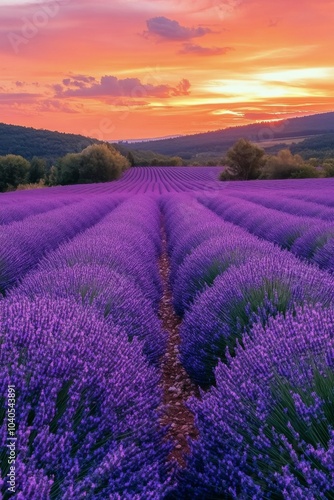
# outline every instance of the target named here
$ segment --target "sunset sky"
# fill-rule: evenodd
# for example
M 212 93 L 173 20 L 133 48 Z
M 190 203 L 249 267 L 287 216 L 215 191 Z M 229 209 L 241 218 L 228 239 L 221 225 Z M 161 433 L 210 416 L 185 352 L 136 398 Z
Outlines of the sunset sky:
M 334 110 L 334 0 L 328 0 L 174 0 L 58 0 L 33 2 L 25 0 L 0 0 L 0 122 L 83 134 L 104 140 L 154 137 L 194 133 L 264 120 L 270 120 Z

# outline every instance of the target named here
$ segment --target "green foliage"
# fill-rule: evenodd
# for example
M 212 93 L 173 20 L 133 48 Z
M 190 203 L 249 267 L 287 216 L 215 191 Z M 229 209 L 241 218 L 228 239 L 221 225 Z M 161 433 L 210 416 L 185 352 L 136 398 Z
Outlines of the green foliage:
M 307 178 L 316 178 L 320 177 L 320 172 L 318 172 L 316 168 L 311 165 L 305 164 L 305 165 L 297 169 L 296 170 L 296 171 L 291 174 L 291 178 L 300 178 L 298 179 Z
M 52 166 L 49 173 L 48 180 L 48 185 L 50 186 L 54 186 L 58 184 L 58 170 L 56 166 Z
M 46 163 L 45 159 L 38 158 L 34 156 L 31 161 L 27 180 L 28 180 L 29 183 L 34 184 L 38 183 L 39 181 L 45 177 L 46 167 Z
M 26 182 L 30 166 L 29 162 L 21 156 L 9 154 L 0 158 L 0 191 L 5 191 L 10 189 L 14 189 L 20 184 Z
M 85 183 L 96 182 L 106 182 L 118 179 L 121 175 L 129 166 L 128 160 L 109 144 L 95 144 L 84 149 L 80 155 L 79 176 L 79 182 Z
M 224 181 L 226 181 L 237 180 L 235 176 L 232 174 L 231 173 L 227 167 L 226 169 L 219 174 L 219 180 Z
M 41 179 L 39 182 L 35 183 L 20 184 L 18 185 L 16 190 L 18 191 L 22 190 L 41 189 L 46 187 L 45 179 Z
M 129 151 L 126 156 L 127 159 L 130 165 L 130 167 L 136 166 L 135 165 L 135 159 L 133 153 L 130 151 Z
M 128 160 L 109 144 L 96 144 L 87 147 L 79 154 L 70 153 L 61 158 L 58 163 L 59 173 L 59 183 L 64 185 L 67 184 L 88 183 L 99 182 L 106 182 L 118 179 L 121 175 L 130 165 Z
M 291 148 L 292 153 L 297 153 L 306 159 L 315 157 L 321 160 L 330 158 L 334 156 L 334 133 L 329 134 L 317 135 L 296 144 L 292 145 Z
M 59 177 L 59 183 L 63 185 L 74 184 L 78 184 L 80 176 L 80 171 L 81 155 L 76 153 L 69 153 L 58 161 Z
M 316 169 L 312 164 L 307 164 L 300 155 L 297 154 L 293 155 L 289 149 L 283 149 L 276 154 L 278 155 L 269 156 L 266 158 L 266 162 L 262 172 L 262 178 L 271 179 L 305 178 L 312 177 L 319 177 L 319 174 Z
M 101 142 L 94 139 L 88 138 L 81 135 L 61 133 L 44 130 L 38 130 L 31 128 L 4 124 L 0 124 L 0 155 L 14 154 L 21 155 L 26 159 L 31 160 L 35 157 L 46 159 L 49 167 L 58 160 L 57 159 L 71 152 L 79 152 L 86 147 L 92 144 Z
M 176 156 L 172 156 L 174 157 L 171 157 L 170 162 L 170 166 L 181 166 L 183 165 L 183 161 L 181 157 Z
M 269 124 L 265 122 L 231 127 L 219 130 L 203 133 L 158 140 L 145 141 L 136 143 L 122 143 L 126 147 L 135 149 L 142 152 L 148 151 L 171 156 L 177 155 L 187 160 L 198 158 L 199 153 L 212 157 L 222 157 L 227 151 L 240 137 L 244 137 L 254 142 L 259 142 L 261 137 L 265 141 L 269 139 L 279 145 L 278 149 L 284 148 L 287 140 L 302 138 L 309 136 L 313 137 L 302 142 L 293 146 L 293 153 L 301 153 L 303 157 L 326 157 L 333 156 L 334 118 L 334 113 L 330 112 L 296 118 L 290 118 L 280 124 Z M 310 155 L 305 156 L 303 151 L 309 148 Z M 319 154 L 323 147 L 325 152 L 325 156 Z M 305 142 L 315 140 L 312 144 Z M 318 137 L 321 141 L 318 146 Z M 331 136 L 326 138 L 324 134 Z M 268 137 L 265 136 L 268 130 Z
M 233 147 L 228 150 L 226 157 L 230 172 L 235 179 L 242 180 L 249 180 L 258 178 L 261 169 L 265 162 L 264 157 L 265 153 L 263 149 L 253 144 L 246 139 L 239 139 L 234 145 Z
M 152 152 L 153 151 L 141 151 L 134 149 L 130 149 L 122 143 L 118 143 L 113 145 L 114 148 L 127 158 L 131 166 L 181 166 L 185 164 L 184 160 L 179 156 L 168 156 Z
M 330 158 L 332 159 L 325 160 L 322 165 L 323 170 L 325 178 L 326 177 L 334 177 L 334 158 Z

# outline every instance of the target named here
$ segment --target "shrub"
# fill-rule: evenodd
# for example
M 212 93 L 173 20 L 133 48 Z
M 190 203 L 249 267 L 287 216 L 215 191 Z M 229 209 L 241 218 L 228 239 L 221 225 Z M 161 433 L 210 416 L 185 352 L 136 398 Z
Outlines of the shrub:
M 315 167 L 305 162 L 301 156 L 297 154 L 293 155 L 289 149 L 285 149 L 278 152 L 276 156 L 268 156 L 261 176 L 268 179 L 277 179 L 300 178 L 319 177 L 319 173 Z
M 33 183 L 23 184 L 19 184 L 17 187 L 17 191 L 23 190 L 27 190 L 40 189 L 46 187 L 44 178 L 43 180 L 42 178 L 39 182 Z
M 325 177 L 334 177 L 334 159 L 328 159 L 323 162 L 322 166 L 324 173 Z
M 33 157 L 30 163 L 30 166 L 28 174 L 28 178 L 27 180 L 29 184 L 36 184 L 40 182 L 41 180 L 45 178 L 46 162 L 44 159 L 36 158 L 38 157 Z

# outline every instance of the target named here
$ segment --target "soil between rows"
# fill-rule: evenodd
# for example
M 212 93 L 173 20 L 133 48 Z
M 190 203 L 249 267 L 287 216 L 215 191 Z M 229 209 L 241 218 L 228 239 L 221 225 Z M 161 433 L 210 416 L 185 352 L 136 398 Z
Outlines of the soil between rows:
M 170 460 L 175 459 L 181 467 L 185 467 L 185 460 L 184 456 L 190 452 L 188 442 L 189 438 L 197 438 L 198 434 L 195 424 L 193 414 L 186 406 L 186 401 L 193 396 L 200 397 L 199 389 L 190 379 L 178 358 L 180 339 L 179 331 L 182 320 L 174 311 L 172 303 L 172 295 L 169 283 L 170 266 L 167 251 L 166 233 L 162 225 L 162 254 L 159 261 L 160 274 L 163 285 L 163 295 L 160 303 L 158 316 L 162 322 L 164 330 L 168 332 L 168 340 L 166 353 L 162 361 L 162 375 L 163 403 L 166 407 L 166 411 L 161 420 L 162 425 L 166 425 L 171 426 L 166 437 L 175 445 L 170 455 Z

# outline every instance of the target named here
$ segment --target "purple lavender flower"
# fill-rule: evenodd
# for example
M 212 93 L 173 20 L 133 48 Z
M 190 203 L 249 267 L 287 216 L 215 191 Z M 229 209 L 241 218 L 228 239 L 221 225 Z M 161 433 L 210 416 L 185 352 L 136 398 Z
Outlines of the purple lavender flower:
M 72 267 L 46 271 L 32 272 L 27 275 L 20 286 L 11 293 L 15 296 L 25 295 L 32 299 L 38 296 L 50 296 L 56 298 L 72 298 L 84 306 L 93 306 L 109 321 L 118 326 L 127 334 L 130 342 L 135 336 L 144 342 L 144 352 L 150 361 L 156 364 L 164 353 L 166 344 L 166 336 L 149 300 L 145 298 L 142 292 L 132 279 L 120 274 L 106 266 L 94 264 L 76 264 Z
M 161 404 L 161 391 L 158 387 L 159 377 L 156 369 L 149 366 L 143 356 L 141 343 L 135 339 L 129 344 L 127 335 L 110 321 L 106 323 L 91 307 L 81 306 L 74 300 L 36 297 L 33 302 L 24 296 L 6 298 L 0 302 L 0 333 L 2 341 L 0 345 L 1 393 L 3 406 L 8 383 L 15 386 L 17 397 L 16 415 L 17 431 L 17 468 L 23 474 L 17 474 L 17 489 L 27 498 L 38 498 L 38 487 L 44 492 L 44 498 L 80 498 L 85 495 L 92 498 L 130 498 L 140 492 L 145 497 L 162 496 L 168 484 L 166 460 L 170 445 L 163 442 L 164 432 L 160 427 L 158 409 Z M 6 421 L 2 419 L 0 430 L 1 454 L 6 455 L 5 447 L 7 434 Z
M 276 498 L 312 498 L 331 499 L 334 489 L 334 395 L 333 391 L 334 377 L 333 351 L 334 347 L 334 308 L 326 309 L 318 305 L 313 308 L 296 308 L 295 312 L 269 320 L 265 329 L 259 323 L 244 339 L 244 347 L 237 347 L 235 358 L 229 358 L 227 365 L 219 363 L 216 369 L 216 387 L 202 394 L 202 401 L 194 399 L 189 404 L 195 416 L 200 435 L 198 441 L 193 441 L 187 468 L 180 478 L 179 487 L 180 498 Z
M 252 258 L 248 263 L 238 267 L 232 265 L 227 272 L 215 279 L 214 285 L 203 292 L 185 315 L 181 330 L 181 341 L 180 350 L 182 363 L 193 380 L 202 385 L 212 384 L 214 380 L 213 370 L 219 359 L 225 359 L 227 347 L 233 354 L 237 339 L 241 340 L 244 332 L 256 322 L 266 323 L 269 317 L 281 312 L 292 310 L 299 304 L 307 303 L 314 304 L 318 302 L 327 305 L 332 304 L 334 299 L 334 278 L 312 266 L 304 264 L 286 251 L 264 257 Z
M 18 222 L 10 224 L 2 229 L 0 235 L 0 293 L 4 293 L 8 288 L 12 286 L 27 272 L 36 265 L 45 254 L 56 248 L 64 241 L 93 225 L 115 207 L 118 201 L 108 198 L 97 198 L 62 207 L 43 214 L 35 215 Z

